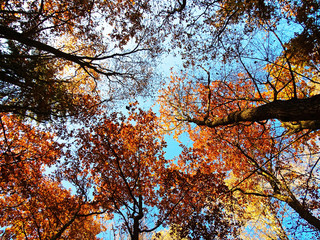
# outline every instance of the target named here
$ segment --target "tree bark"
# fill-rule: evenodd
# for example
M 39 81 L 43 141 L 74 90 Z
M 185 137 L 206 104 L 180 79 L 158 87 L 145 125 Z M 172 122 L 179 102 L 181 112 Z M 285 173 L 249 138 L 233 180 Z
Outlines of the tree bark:
M 212 120 L 209 119 L 205 120 L 201 120 L 194 118 L 188 118 L 184 120 L 195 123 L 200 126 L 207 126 L 212 128 L 222 126 L 244 122 L 255 122 L 272 119 L 277 119 L 283 122 L 300 122 L 296 125 L 296 128 L 305 129 L 311 129 L 315 130 L 320 128 L 320 94 L 308 98 L 302 99 L 280 100 L 272 102 L 256 107 L 233 112 L 223 117 L 219 117 Z
M 315 228 L 320 231 L 320 219 L 319 219 L 312 215 L 312 213 L 307 209 L 295 198 L 290 197 L 286 197 L 280 194 L 275 194 L 273 197 L 282 201 L 286 202 L 292 209 L 298 213 L 300 217 L 306 221 Z
M 138 215 L 134 216 L 133 232 L 132 236 L 132 240 L 139 240 L 139 236 L 141 232 L 140 227 L 140 221 L 143 217 L 144 216 L 143 211 L 143 202 L 142 195 L 139 195 L 138 208 Z
M 293 202 L 288 202 L 288 205 L 292 208 L 298 213 L 300 217 L 307 221 L 308 223 L 314 227 L 319 231 L 320 231 L 320 220 L 311 214 L 311 212 L 310 212 L 301 205 L 300 203 L 292 201 Z

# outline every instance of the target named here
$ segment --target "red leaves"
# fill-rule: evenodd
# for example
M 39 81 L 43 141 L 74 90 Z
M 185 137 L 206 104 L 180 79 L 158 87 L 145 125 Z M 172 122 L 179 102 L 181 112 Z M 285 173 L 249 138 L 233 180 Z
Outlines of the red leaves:
M 94 239 L 101 229 L 99 223 L 92 219 L 83 217 L 92 211 L 92 208 L 80 198 L 71 195 L 70 191 L 63 188 L 59 180 L 53 177 L 49 178 L 45 173 L 48 168 L 56 165 L 57 161 L 60 157 L 60 148 L 63 146 L 54 142 L 54 135 L 47 132 L 36 129 L 35 126 L 29 125 L 12 115 L 1 114 L 1 129 L 0 144 L 1 148 L 0 169 L 0 193 L 1 191 L 0 208 L 4 210 L 0 215 L 0 226 L 5 228 L 5 232 L 2 236 L 6 238 L 29 239 L 57 239 L 62 236 L 77 239 L 80 233 L 89 236 L 83 239 Z M 69 228 L 70 223 L 74 226 Z M 81 224 L 81 231 L 79 227 Z
M 199 170 L 203 174 L 221 176 L 221 182 L 225 182 L 229 189 L 224 191 L 237 198 L 237 205 L 235 213 L 238 219 L 247 215 L 249 219 L 257 217 L 249 213 L 257 206 L 257 213 L 262 211 L 255 202 L 264 201 L 263 205 L 268 203 L 267 199 L 272 198 L 276 205 L 278 200 L 287 204 L 312 226 L 318 229 L 317 225 L 319 220 L 310 214 L 315 198 L 310 199 L 310 205 L 301 202 L 303 195 L 313 196 L 313 192 L 319 191 L 306 187 L 312 177 L 314 186 L 320 187 L 312 168 L 317 168 L 318 148 L 314 142 L 316 133 L 309 132 L 318 127 L 308 128 L 305 122 L 315 123 L 320 120 L 312 121 L 308 114 L 315 112 L 310 109 L 298 115 L 310 106 L 307 102 L 319 97 L 312 97 L 314 89 L 312 79 L 316 73 L 313 68 L 305 68 L 294 64 L 285 55 L 278 58 L 273 63 L 267 64 L 265 69 L 269 75 L 264 80 L 254 76 L 257 72 L 250 72 L 246 65 L 242 62 L 245 74 L 241 72 L 237 74 L 230 73 L 220 80 L 218 73 L 213 80 L 210 71 L 205 78 L 182 75 L 183 77 L 173 76 L 169 86 L 161 92 L 160 100 L 161 108 L 161 119 L 165 128 L 175 130 L 176 138 L 182 133 L 186 131 L 193 142 L 193 148 L 185 149 L 178 162 L 178 167 L 190 176 L 197 175 Z M 265 213 L 267 224 L 276 229 L 283 228 L 277 219 L 276 213 L 272 211 L 272 215 Z M 198 182 L 194 180 L 195 185 L 192 189 L 198 188 L 200 193 L 203 186 L 211 186 L 203 179 Z M 263 117 L 266 112 L 275 113 L 272 117 Z M 222 198 L 225 204 L 229 203 L 230 199 Z M 308 160 L 312 162 L 308 167 L 304 167 Z M 306 104 L 299 105 L 300 100 Z M 306 121 L 300 121 L 304 116 Z M 281 108 L 276 104 L 283 104 Z M 242 61 L 241 55 L 238 61 Z M 318 106 L 315 100 L 313 103 Z M 287 128 L 291 131 L 286 132 Z
M 157 178 L 166 162 L 163 156 L 164 154 L 163 148 L 165 143 L 160 138 L 157 128 L 155 116 L 153 112 L 134 111 L 134 107 L 130 106 L 130 114 L 127 119 L 119 114 L 114 114 L 109 118 L 102 118 L 97 125 L 92 127 L 88 132 L 83 132 L 79 134 L 79 140 L 80 147 L 78 151 L 78 155 L 84 168 L 89 167 L 93 180 L 98 186 L 98 192 L 95 193 L 95 197 L 107 202 L 112 202 L 121 199 L 120 206 L 126 202 L 133 202 L 141 193 L 150 205 L 155 200 L 153 195 L 154 187 L 157 183 Z

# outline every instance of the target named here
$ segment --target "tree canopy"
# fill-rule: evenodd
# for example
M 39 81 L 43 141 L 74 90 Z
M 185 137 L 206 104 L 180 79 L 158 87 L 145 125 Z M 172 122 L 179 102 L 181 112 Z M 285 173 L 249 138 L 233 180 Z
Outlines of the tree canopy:
M 5 239 L 103 239 L 103 233 L 112 231 L 113 239 L 291 239 L 318 238 L 320 234 L 320 167 L 319 133 L 320 125 L 320 54 L 320 5 L 318 1 L 255 0 L 251 1 L 233 0 L 202 0 L 138 1 L 126 0 L 104 1 L 81 0 L 73 1 L 31 0 L 0 1 L 0 236 Z M 173 69 L 170 76 L 163 76 L 158 66 L 168 53 L 181 59 L 181 69 Z M 165 156 L 168 145 L 164 138 L 171 133 L 181 145 L 172 159 Z M 154 101 L 154 110 L 144 108 L 143 101 Z M 170 62 L 165 62 L 166 67 L 173 67 Z M 192 143 L 184 144 L 187 137 Z

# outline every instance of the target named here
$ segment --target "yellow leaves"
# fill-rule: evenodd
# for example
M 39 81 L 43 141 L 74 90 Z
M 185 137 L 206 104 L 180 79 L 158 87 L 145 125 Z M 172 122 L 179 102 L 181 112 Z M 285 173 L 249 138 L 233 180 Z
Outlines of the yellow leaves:
M 281 221 L 276 214 L 277 210 L 278 209 L 274 207 L 274 203 L 270 203 L 267 199 L 262 201 L 261 199 L 256 199 L 246 204 L 248 204 L 246 208 L 241 210 L 241 217 L 245 220 L 245 224 L 242 229 L 240 236 L 244 239 L 268 239 L 272 238 L 273 239 L 277 239 L 281 236 L 285 235 L 284 231 L 281 225 Z
M 265 69 L 270 75 L 271 79 L 266 86 L 268 95 L 267 98 L 271 100 L 284 100 L 291 99 L 295 97 L 300 98 L 304 98 L 307 96 L 313 96 L 315 93 L 318 86 L 317 82 L 319 77 L 317 70 L 310 67 L 299 64 L 295 64 L 295 57 L 292 57 L 289 62 L 285 56 L 280 56 L 274 63 L 266 64 Z M 296 94 L 297 96 L 293 95 Z
M 174 138 L 178 141 L 178 136 L 185 131 L 182 124 L 181 125 L 181 120 L 185 120 L 189 115 L 193 111 L 197 112 L 197 106 L 193 103 L 198 100 L 198 96 L 193 92 L 196 90 L 193 86 L 191 81 L 188 80 L 188 76 L 186 74 L 181 77 L 175 73 L 171 73 L 170 80 L 167 87 L 162 89 L 159 96 L 158 101 L 160 105 L 160 123 L 165 131 L 170 130 L 174 130 L 175 132 Z
M 295 64 L 294 55 L 289 59 L 284 55 L 264 67 L 267 75 L 260 79 L 256 78 L 250 73 L 239 72 L 226 79 L 221 80 L 217 79 L 191 81 L 189 76 L 172 74 L 170 82 L 166 88 L 160 92 L 160 118 L 165 129 L 174 129 L 176 138 L 185 130 L 193 142 L 193 148 L 185 150 L 177 160 L 176 165 L 172 167 L 186 173 L 190 178 L 201 174 L 225 174 L 224 182 L 231 189 L 237 191 L 233 195 L 237 203 L 238 218 L 247 220 L 243 230 L 251 226 L 255 233 L 260 232 L 259 239 L 277 238 L 285 235 L 281 221 L 277 217 L 286 214 L 273 209 L 279 200 L 284 201 L 280 205 L 288 204 L 289 194 L 296 194 L 302 198 L 301 192 L 307 191 L 304 184 L 309 181 L 302 177 L 309 174 L 301 167 L 307 162 L 303 155 L 317 156 L 318 148 L 314 140 L 317 133 L 309 133 L 305 136 L 301 133 L 294 137 L 281 135 L 280 123 L 268 119 L 268 121 L 242 122 L 219 127 L 213 126 L 214 119 L 231 118 L 239 111 L 276 100 L 285 100 L 295 98 L 306 98 L 313 95 L 319 89 L 319 76 L 317 71 L 311 67 Z M 305 149 L 310 149 L 309 153 L 303 153 Z M 198 126 L 192 126 L 190 122 L 198 124 Z M 247 235 L 248 239 L 253 236 Z M 207 183 L 202 182 L 202 186 Z M 189 188 L 194 191 L 194 187 Z M 285 184 L 290 190 L 286 189 Z
M 162 230 L 155 234 L 154 235 L 152 238 L 152 240 L 187 240 L 187 238 L 180 238 L 180 236 L 173 230 L 175 229 L 170 228 L 167 230 Z

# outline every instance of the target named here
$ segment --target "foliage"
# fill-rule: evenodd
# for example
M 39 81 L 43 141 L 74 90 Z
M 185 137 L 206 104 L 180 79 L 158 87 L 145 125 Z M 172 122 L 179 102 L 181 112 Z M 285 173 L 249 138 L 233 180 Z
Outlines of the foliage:
M 38 130 L 11 115 L 5 114 L 1 114 L 1 163 L 0 168 L 1 172 L 0 181 L 0 208 L 2 209 L 0 217 L 1 226 L 4 230 L 1 237 L 9 239 L 96 239 L 96 235 L 104 228 L 92 217 L 93 210 L 91 206 L 87 204 L 81 196 L 73 196 L 70 191 L 65 189 L 59 180 L 54 178 L 49 178 L 45 173 L 45 168 L 49 167 L 55 164 L 60 156 L 60 146 L 52 140 L 54 136 L 43 131 Z
M 87 110 L 102 101 L 107 102 L 126 98 L 147 92 L 152 72 L 150 59 L 147 64 L 141 57 L 145 58 L 151 51 L 144 43 L 143 29 L 140 23 L 144 9 L 136 7 L 132 1 L 45 1 L 41 0 L 27 1 L 14 1 L 2 1 L 0 11 L 1 47 L 0 51 L 1 57 L 0 69 L 1 79 L 1 112 L 10 112 L 24 116 L 34 117 L 40 120 L 69 114 L 73 115 L 80 111 Z
M 208 171 L 226 173 L 225 181 L 237 203 L 234 208 L 235 217 L 247 221 L 247 226 L 256 221 L 262 225 L 255 228 L 266 238 L 272 235 L 276 238 L 285 239 L 294 237 L 294 230 L 288 228 L 285 222 L 288 206 L 298 214 L 296 225 L 308 225 L 316 237 L 319 229 L 319 186 L 318 175 L 319 151 L 318 147 L 319 111 L 319 97 L 317 89 L 319 85 L 319 63 L 317 47 L 319 43 L 318 35 L 312 35 L 320 29 L 317 20 L 319 6 L 313 0 L 296 5 L 279 1 L 273 4 L 262 1 L 239 2 L 235 1 L 227 1 L 220 5 L 221 9 L 209 15 L 212 5 L 208 6 L 199 20 L 192 27 L 206 30 L 210 23 L 214 24 L 213 35 L 203 34 L 205 38 L 213 41 L 200 40 L 191 36 L 186 46 L 198 44 L 195 49 L 206 49 L 205 53 L 184 56 L 192 62 L 188 73 L 172 73 L 170 82 L 167 88 L 161 91 L 159 101 L 161 105 L 163 124 L 167 129 L 174 129 L 177 137 L 183 132 L 187 131 L 193 143 L 193 147 L 200 159 L 197 163 L 206 168 L 210 164 Z M 288 23 L 288 27 L 295 28 L 297 35 L 286 36 L 281 27 L 285 28 L 284 18 Z M 297 43 L 308 35 L 313 40 L 312 47 L 302 47 L 302 42 Z M 310 30 L 299 32 L 299 25 Z M 312 10 L 308 16 L 307 5 Z M 299 48 L 304 57 L 300 59 Z M 216 16 L 223 16 L 221 22 Z M 214 19 L 209 22 L 208 16 Z M 257 217 L 253 212 L 260 213 Z M 194 70 L 193 76 L 189 71 Z M 211 48 L 206 45 L 211 43 Z
M 209 224 L 216 227 L 214 231 L 207 233 L 200 231 L 196 234 L 210 234 L 210 236 L 221 235 L 223 231 L 229 233 L 229 221 L 218 218 L 218 216 L 224 216 L 222 204 L 217 205 L 213 203 L 205 204 L 203 200 L 208 198 L 208 194 L 199 194 L 199 189 L 195 188 L 197 181 L 212 181 L 210 188 L 211 195 L 221 194 L 224 188 L 217 175 L 208 176 L 199 172 L 193 176 L 188 175 L 171 161 L 164 158 L 164 149 L 166 145 L 161 134 L 157 118 L 153 112 L 136 109 L 135 104 L 131 104 L 127 107 L 128 111 L 127 117 L 121 114 L 114 113 L 109 116 L 104 114 L 98 115 L 86 123 L 85 132 L 82 127 L 78 133 L 73 133 L 79 149 L 74 153 L 67 151 L 66 160 L 60 168 L 65 180 L 71 182 L 79 191 L 92 192 L 93 198 L 92 202 L 97 208 L 107 212 L 109 216 L 117 216 L 119 224 L 117 227 L 122 235 L 129 234 L 131 239 L 138 239 L 139 235 L 153 231 L 166 223 L 179 223 L 182 231 L 189 231 L 190 224 L 194 224 L 206 216 Z M 213 220 L 208 216 L 216 216 Z M 216 232 L 219 227 L 222 232 Z
M 1 237 L 7 239 L 98 239 L 99 234 L 107 230 L 105 222 L 114 222 L 120 237 L 137 240 L 162 228 L 169 228 L 170 236 L 164 237 L 163 231 L 152 236 L 156 239 L 253 239 L 295 239 L 319 237 L 320 218 L 319 163 L 320 96 L 319 91 L 319 2 L 315 1 L 251 0 L 204 1 L 200 0 L 140 1 L 125 0 L 105 1 L 78 0 L 74 1 L 12 0 L 0 2 L 0 124 L 0 217 Z M 168 84 L 159 93 L 160 118 L 153 112 L 140 110 L 135 103 L 124 103 L 122 113 L 110 107 L 112 103 L 139 95 L 152 94 L 153 59 L 164 52 L 181 55 L 184 69 L 178 73 L 173 71 Z M 182 153 L 174 159 L 165 159 L 165 131 L 174 129 L 176 138 L 186 132 L 193 143 L 191 147 L 182 146 Z M 66 120 L 59 123 L 52 121 L 47 129 L 41 122 L 58 119 Z

